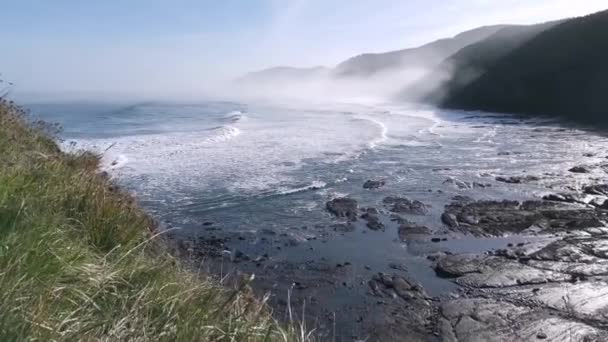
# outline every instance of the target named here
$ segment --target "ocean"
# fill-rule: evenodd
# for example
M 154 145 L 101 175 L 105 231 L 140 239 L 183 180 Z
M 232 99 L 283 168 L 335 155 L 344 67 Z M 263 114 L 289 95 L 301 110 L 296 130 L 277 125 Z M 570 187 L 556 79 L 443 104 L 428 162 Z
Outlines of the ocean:
M 525 199 L 538 198 L 565 184 L 583 185 L 591 179 L 606 177 L 602 174 L 572 174 L 565 170 L 582 163 L 601 163 L 607 157 L 608 139 L 600 133 L 564 125 L 554 120 L 475 112 L 449 111 L 405 104 L 340 102 L 332 103 L 245 103 L 220 101 L 195 103 L 154 102 L 122 103 L 69 102 L 27 105 L 32 115 L 62 125 L 59 141 L 65 150 L 93 150 L 103 155 L 102 167 L 120 184 L 135 194 L 139 202 L 177 239 L 226 238 L 226 254 L 246 255 L 255 262 L 233 264 L 240 271 L 259 274 L 258 287 L 261 291 L 273 291 L 280 300 L 295 283 L 328 283 L 312 291 L 319 311 L 340 312 L 338 319 L 348 330 L 357 310 L 352 307 L 369 305 L 375 301 L 367 296 L 365 282 L 377 272 L 395 272 L 395 265 L 406 265 L 408 275 L 434 296 L 444 295 L 456 287 L 450 280 L 437 277 L 431 266 L 430 255 L 439 252 L 479 253 L 529 239 L 524 237 L 475 238 L 447 230 L 441 220 L 444 207 L 456 196 L 466 196 L 476 199 Z M 361 208 L 375 208 L 386 213 L 385 197 L 402 197 L 423 202 L 429 207 L 429 215 L 408 215 L 407 221 L 428 227 L 431 233 L 428 237 L 405 241 L 399 237 L 396 223 L 387 216 L 382 218 L 384 231 L 372 231 L 359 219 L 350 232 L 335 228 L 341 221 L 326 211 L 326 202 L 339 197 L 355 198 Z M 495 177 L 536 175 L 541 180 L 507 185 Z M 383 180 L 387 185 L 375 190 L 363 189 L 366 180 Z M 348 265 L 353 271 L 331 272 L 334 265 Z

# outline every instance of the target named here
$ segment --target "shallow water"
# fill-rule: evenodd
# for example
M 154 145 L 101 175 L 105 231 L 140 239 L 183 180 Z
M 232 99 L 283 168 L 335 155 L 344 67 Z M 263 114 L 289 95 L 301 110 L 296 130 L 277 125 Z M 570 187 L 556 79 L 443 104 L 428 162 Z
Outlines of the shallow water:
M 430 295 L 442 295 L 454 289 L 454 284 L 435 275 L 427 256 L 439 251 L 476 253 L 505 247 L 509 243 L 528 242 L 532 237 L 509 237 L 478 239 L 447 232 L 440 219 L 444 207 L 456 194 L 480 199 L 526 199 L 540 196 L 564 185 L 583 185 L 591 179 L 605 177 L 605 173 L 573 174 L 566 171 L 575 165 L 605 161 L 608 140 L 602 135 L 574 128 L 565 128 L 554 122 L 480 113 L 442 111 L 405 105 L 332 103 L 303 106 L 215 102 L 194 104 L 151 103 L 125 104 L 68 103 L 29 105 L 34 115 L 63 125 L 62 139 L 65 149 L 92 149 L 104 153 L 104 167 L 121 183 L 136 193 L 139 201 L 167 227 L 178 228 L 181 236 L 210 235 L 205 222 L 221 232 L 251 232 L 255 238 L 231 245 L 252 256 L 268 253 L 274 264 L 318 262 L 328 265 L 350 263 L 348 272 L 340 276 L 340 282 L 362 284 L 376 272 L 395 272 L 388 265 L 394 263 L 406 265 L 408 277 L 421 283 Z M 396 224 L 386 220 L 384 232 L 370 231 L 360 219 L 352 233 L 329 233 L 336 222 L 325 210 L 326 200 L 347 195 L 358 200 L 361 207 L 383 208 L 382 199 L 387 196 L 400 196 L 418 200 L 431 206 L 431 214 L 423 216 L 406 216 L 408 220 L 427 226 L 438 236 L 448 240 L 434 243 L 428 238 L 406 242 L 399 241 Z M 334 287 L 331 292 L 319 292 L 325 309 L 336 310 L 347 303 L 364 303 L 364 287 Z M 545 180 L 528 184 L 506 184 L 495 181 L 495 176 L 552 175 Z M 483 188 L 461 189 L 445 181 L 449 179 L 489 185 Z M 366 190 L 361 187 L 367 179 L 383 179 L 388 185 L 378 190 Z M 264 242 L 258 238 L 268 229 L 284 235 L 284 240 Z M 242 265 L 247 271 L 256 272 L 256 266 Z M 294 241 L 293 246 L 284 247 L 285 238 Z M 303 267 L 299 275 L 304 279 L 309 269 Z M 273 278 L 272 269 L 259 270 Z

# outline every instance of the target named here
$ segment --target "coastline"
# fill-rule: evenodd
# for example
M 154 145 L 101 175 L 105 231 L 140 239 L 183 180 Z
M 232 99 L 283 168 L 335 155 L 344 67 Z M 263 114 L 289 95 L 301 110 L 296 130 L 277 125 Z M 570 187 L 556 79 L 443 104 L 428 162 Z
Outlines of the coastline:
M 166 335 L 177 340 L 228 338 L 232 332 L 219 327 L 228 320 L 228 326 L 244 333 L 236 340 L 260 340 L 259 331 L 271 331 L 271 340 L 401 340 L 404 335 L 415 341 L 473 341 L 478 335 L 490 340 L 544 339 L 569 341 L 575 338 L 602 340 L 605 323 L 601 313 L 608 296 L 604 291 L 608 271 L 602 246 L 607 240 L 605 202 L 608 193 L 600 178 L 608 169 L 601 147 L 577 149 L 553 162 L 533 157 L 530 152 L 543 156 L 543 151 L 523 148 L 529 136 L 573 138 L 584 133 L 559 126 L 533 126 L 512 118 L 508 137 L 521 136 L 520 144 L 499 145 L 506 133 L 495 126 L 509 117 L 493 117 L 489 119 L 460 123 L 471 130 L 470 145 L 490 145 L 483 159 L 478 156 L 472 162 L 470 172 L 458 172 L 459 163 L 439 155 L 416 170 L 402 168 L 414 162 L 411 146 L 407 152 L 379 148 L 355 161 L 365 166 L 378 162 L 384 170 L 373 169 L 366 173 L 351 172 L 347 180 L 320 182 L 265 198 L 272 206 L 252 207 L 247 215 L 257 215 L 259 226 L 246 221 L 243 230 L 230 229 L 242 216 L 233 217 L 231 222 L 208 213 L 195 217 L 189 231 L 174 221 L 162 221 L 168 228 L 155 238 L 153 224 L 131 197 L 98 169 L 98 158 L 91 154 L 69 154 L 61 153 L 51 138 L 32 128 L 32 135 L 10 133 L 15 137 L 40 137 L 44 143 L 23 143 L 5 134 L 5 157 L 15 158 L 15 163 L 2 163 L 8 168 L 20 164 L 35 165 L 40 183 L 55 185 L 44 178 L 74 172 L 101 185 L 101 194 L 126 205 L 111 213 L 123 213 L 125 208 L 145 218 L 137 226 L 138 238 L 124 238 L 132 247 L 111 240 L 126 229 L 116 229 L 92 242 L 76 234 L 77 241 L 64 241 L 84 248 L 94 261 L 103 253 L 102 266 L 122 252 L 128 254 L 124 263 L 143 262 L 143 268 L 162 274 L 162 279 L 151 277 L 156 285 L 178 284 L 195 289 L 203 286 L 228 302 L 229 311 L 219 312 L 202 336 L 187 329 L 184 336 Z M 295 224 L 269 219 L 268 213 L 281 209 L 287 210 L 304 199 L 318 204 L 295 215 L 303 215 Z M 62 213 L 67 208 L 81 208 L 68 201 L 56 211 L 68 218 L 66 227 L 84 228 L 87 221 L 77 216 L 90 210 Z M 495 159 L 526 162 L 507 169 L 495 169 Z M 409 177 L 394 178 L 382 172 L 391 167 Z M 314 337 L 308 336 L 306 327 L 293 327 L 294 318 L 314 329 Z M 194 306 L 189 300 L 178 303 L 186 313 Z M 64 193 L 64 188 L 46 189 L 42 199 L 50 193 Z M 180 324 L 193 324 L 200 319 L 193 314 Z M 59 162 L 58 168 L 46 170 L 48 159 Z M 595 307 L 586 303 L 591 292 L 597 295 Z M 444 121 L 436 125 L 439 133 L 451 128 Z M 69 170 L 61 168 L 65 158 L 72 158 Z M 213 311 L 227 302 L 208 304 Z M 433 135 L 432 139 L 452 139 L 447 135 Z M 69 189 L 71 198 L 83 189 Z M 335 169 L 357 169 L 341 165 Z M 252 198 L 257 205 L 265 199 Z M 24 154 L 9 150 L 19 147 Z M 152 303 L 165 300 L 159 295 Z M 236 326 L 230 320 L 235 317 L 239 320 Z M 392 159 L 399 154 L 403 161 Z M 125 265 L 124 273 L 133 270 Z M 448 147 L 427 147 L 442 150 Z
M 23 109 L 5 99 L 0 99 L 0 220 L 2 226 L 0 264 L 5 271 L 0 275 L 2 294 L 0 301 L 0 335 L 3 340 L 41 339 L 46 340 L 155 340 L 182 341 L 201 340 L 278 341 L 309 340 L 303 327 L 289 326 L 285 328 L 275 321 L 264 301 L 253 297 L 247 289 L 247 281 L 234 288 L 225 287 L 203 274 L 197 274 L 167 252 L 155 231 L 153 221 L 137 204 L 135 199 L 113 183 L 107 176 L 99 172 L 99 156 L 87 152 L 67 153 L 60 151 L 52 136 L 54 128 L 41 122 L 29 122 Z

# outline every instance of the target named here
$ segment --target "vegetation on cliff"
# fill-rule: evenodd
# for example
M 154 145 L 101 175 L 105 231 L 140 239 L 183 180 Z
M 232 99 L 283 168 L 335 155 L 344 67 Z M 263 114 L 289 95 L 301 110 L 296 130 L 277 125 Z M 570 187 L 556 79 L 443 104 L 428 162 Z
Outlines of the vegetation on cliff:
M 118 188 L 98 170 L 99 156 L 86 152 L 71 154 L 62 152 L 48 133 L 48 125 L 27 121 L 21 109 L 4 99 L 0 99 L 0 341 L 38 340 L 43 341 L 85 340 L 90 341 L 282 341 L 305 340 L 301 330 L 283 329 L 273 320 L 266 306 L 244 291 L 245 286 L 232 290 L 189 270 L 166 252 L 158 240 L 153 221 L 137 206 L 133 198 Z
M 451 108 L 559 116 L 578 121 L 594 123 L 608 123 L 608 99 L 605 95 L 608 91 L 608 63 L 608 41 L 606 34 L 608 30 L 608 10 L 587 16 L 568 20 L 547 29 L 506 53 L 488 54 L 477 49 L 475 54 L 483 63 L 480 74 L 475 76 L 470 82 L 454 82 L 454 77 L 443 89 L 443 97 L 438 103 L 445 107 Z M 484 45 L 494 43 L 491 36 Z M 462 72 L 462 68 L 454 76 Z

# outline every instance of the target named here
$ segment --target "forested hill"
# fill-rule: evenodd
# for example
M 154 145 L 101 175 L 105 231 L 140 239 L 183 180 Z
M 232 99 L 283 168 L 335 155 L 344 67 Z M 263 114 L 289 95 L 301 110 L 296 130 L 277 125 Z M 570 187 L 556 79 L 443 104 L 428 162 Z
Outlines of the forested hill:
M 559 115 L 578 121 L 608 124 L 608 10 L 584 17 L 568 20 L 543 31 L 504 55 L 499 53 L 493 56 L 478 54 L 483 57 L 484 67 L 480 75 L 469 82 L 454 82 L 454 78 L 443 87 L 443 97 L 437 101 L 441 106 L 451 108 L 534 114 Z M 484 44 L 492 44 L 491 37 Z
M 448 92 L 454 93 L 490 69 L 497 61 L 550 27 L 555 26 L 559 22 L 552 22 L 542 24 L 523 26 L 511 26 L 503 28 L 494 34 L 479 42 L 466 46 L 445 60 L 422 80 L 409 87 L 403 92 L 403 96 L 411 100 L 417 100 L 422 98 L 424 102 L 439 103 Z

